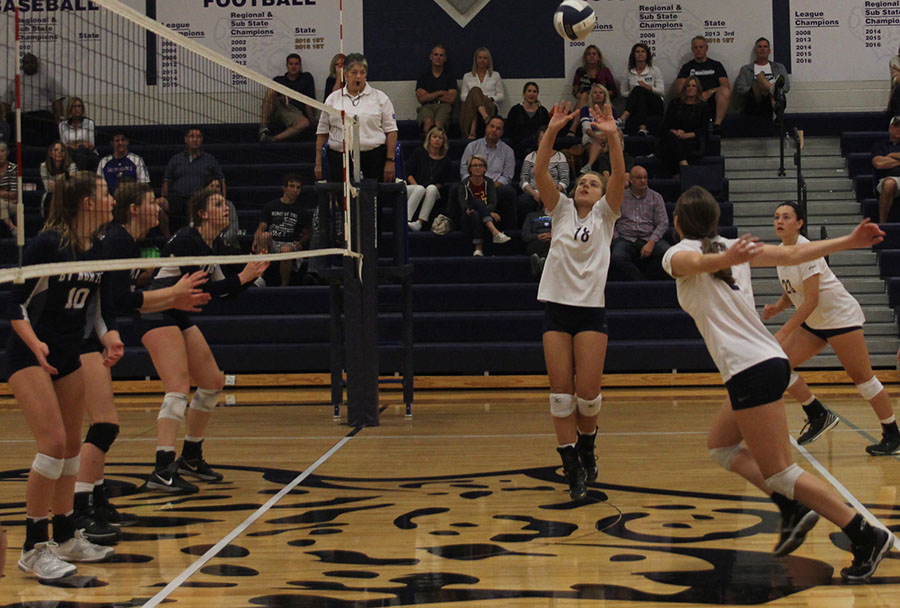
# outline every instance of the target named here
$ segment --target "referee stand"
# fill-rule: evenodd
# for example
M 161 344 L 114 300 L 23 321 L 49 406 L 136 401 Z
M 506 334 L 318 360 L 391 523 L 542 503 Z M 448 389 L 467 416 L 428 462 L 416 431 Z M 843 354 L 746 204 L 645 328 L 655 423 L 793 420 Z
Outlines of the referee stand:
M 406 416 L 411 416 L 414 370 L 413 353 L 412 288 L 412 264 L 408 264 L 405 183 L 380 184 L 372 180 L 362 180 L 350 205 L 351 221 L 350 249 L 363 255 L 362 274 L 357 259 L 344 256 L 342 266 L 325 273 L 330 285 L 331 386 L 334 418 L 339 420 L 345 382 L 342 374 L 346 370 L 348 425 L 353 426 L 377 426 L 379 422 L 379 384 L 402 382 Z M 402 378 L 379 380 L 378 286 L 382 284 L 399 284 L 401 293 L 400 305 L 401 319 L 399 340 L 381 343 L 381 347 L 400 345 Z M 391 217 L 393 239 L 390 258 L 380 260 L 378 247 L 381 235 L 378 229 L 379 208 Z M 341 196 L 342 184 L 316 183 L 318 196 Z

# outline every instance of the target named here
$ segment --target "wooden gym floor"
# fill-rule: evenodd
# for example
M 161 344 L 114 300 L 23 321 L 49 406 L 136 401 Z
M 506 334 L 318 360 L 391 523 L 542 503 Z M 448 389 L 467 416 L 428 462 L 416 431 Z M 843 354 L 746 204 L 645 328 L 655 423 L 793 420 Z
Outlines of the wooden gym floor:
M 119 495 L 116 505 L 141 517 L 138 525 L 125 529 L 112 563 L 80 565 L 77 576 L 44 585 L 15 568 L 24 535 L 24 481 L 34 453 L 34 441 L 10 398 L 0 401 L 0 517 L 10 539 L 5 576 L 0 583 L 0 607 L 104 607 L 133 606 L 326 608 L 422 605 L 504 607 L 759 605 L 832 608 L 895 607 L 900 603 L 900 553 L 890 553 L 869 585 L 844 585 L 838 571 L 851 562 L 846 537 L 823 519 L 793 556 L 778 559 L 769 554 L 776 540 L 776 507 L 741 479 L 716 467 L 706 455 L 705 430 L 723 393 L 720 389 L 606 389 L 597 444 L 601 475 L 583 504 L 570 503 L 560 473 L 544 389 L 419 392 L 412 419 L 405 419 L 402 406 L 386 404 L 379 427 L 354 430 L 333 420 L 322 389 L 242 393 L 237 405 L 216 409 L 206 443 L 206 458 L 226 475 L 223 484 L 202 484 L 199 495 L 171 496 L 138 491 L 153 459 L 158 395 L 124 396 L 121 400 L 122 433 L 110 456 L 107 478 Z M 900 457 L 867 457 L 863 447 L 881 435 L 870 407 L 845 389 L 818 391 L 841 416 L 842 425 L 795 455 L 801 466 L 824 477 L 894 531 L 900 530 Z M 799 405 L 787 403 L 794 436 L 803 423 Z M 276 401 L 304 405 L 241 405 Z

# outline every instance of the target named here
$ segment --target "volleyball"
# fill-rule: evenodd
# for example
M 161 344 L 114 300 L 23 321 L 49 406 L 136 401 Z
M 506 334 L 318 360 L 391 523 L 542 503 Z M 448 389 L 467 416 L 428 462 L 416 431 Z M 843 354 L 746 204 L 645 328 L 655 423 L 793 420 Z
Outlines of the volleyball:
M 593 9 L 585 2 L 581 0 L 564 0 L 558 7 L 554 15 L 554 27 L 560 36 L 569 41 L 584 40 L 593 30 L 597 19 Z

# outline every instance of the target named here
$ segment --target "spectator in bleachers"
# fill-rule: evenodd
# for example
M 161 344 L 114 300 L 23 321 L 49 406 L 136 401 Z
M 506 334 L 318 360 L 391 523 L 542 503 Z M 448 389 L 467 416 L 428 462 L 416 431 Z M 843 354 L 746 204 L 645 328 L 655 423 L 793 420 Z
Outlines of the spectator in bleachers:
M 409 229 L 418 232 L 429 222 L 432 211 L 436 203 L 441 197 L 441 190 L 445 184 L 454 179 L 451 163 L 448 155 L 449 145 L 445 130 L 439 127 L 432 127 L 427 134 L 423 146 L 417 147 L 405 163 L 407 187 L 408 221 Z
M 325 104 L 359 118 L 359 145 L 361 152 L 360 164 L 363 177 L 386 182 L 394 181 L 395 175 L 395 158 L 398 129 L 393 104 L 385 93 L 367 84 L 367 61 L 364 55 L 355 53 L 345 56 L 344 76 L 346 81 L 345 87 L 330 94 L 326 100 Z M 314 172 L 317 180 L 324 178 L 320 150 L 327 141 L 326 157 L 328 164 L 328 172 L 326 176 L 330 182 L 343 182 L 343 130 L 341 118 L 322 111 L 320 115 L 317 131 Z
M 187 224 L 187 203 L 194 193 L 201 190 L 207 176 L 211 173 L 222 181 L 222 195 L 225 196 L 225 177 L 217 160 L 210 154 L 202 150 L 203 134 L 199 128 L 192 127 L 187 130 L 184 138 L 186 149 L 170 158 L 165 170 L 159 203 L 168 221 L 168 228 L 173 233 L 183 226 Z M 169 233 L 164 230 L 164 235 Z
M 336 53 L 333 57 L 330 63 L 328 76 L 325 83 L 323 101 L 333 92 L 339 90 L 343 87 L 343 82 L 338 73 L 343 67 L 343 62 L 344 56 L 340 53 Z
M 734 90 L 736 96 L 743 103 L 741 111 L 746 114 L 765 117 L 771 120 L 776 112 L 776 103 L 781 102 L 780 110 L 784 109 L 786 102 L 785 96 L 790 88 L 790 80 L 785 66 L 780 63 L 769 60 L 770 50 L 770 43 L 767 38 L 761 37 L 756 42 L 754 48 L 755 60 L 751 63 L 742 66 L 735 81 Z
M 647 44 L 640 42 L 633 45 L 628 58 L 628 66 L 623 93 L 626 98 L 626 106 L 621 118 L 628 132 L 640 135 L 648 135 L 648 118 L 652 116 L 662 116 L 664 112 L 664 97 L 665 93 L 663 76 L 660 70 L 652 64 L 652 54 Z M 637 125 L 637 129 L 633 129 L 633 125 Z
M 600 153 L 599 141 L 606 140 L 602 133 L 593 129 L 592 125 L 593 119 L 590 113 L 594 107 L 598 106 L 603 113 L 611 111 L 614 119 L 618 118 L 617 112 L 611 103 L 608 90 L 602 84 L 594 84 L 591 88 L 591 96 L 590 105 L 581 108 L 579 118 L 582 129 L 582 147 L 587 153 L 586 166 L 592 166 Z
M 94 121 L 86 116 L 86 109 L 83 100 L 78 97 L 71 97 L 66 108 L 66 120 L 60 122 L 58 126 L 60 141 L 68 148 L 70 156 L 80 170 L 94 171 L 97 167 L 98 157 L 95 147 L 95 126 Z
M 784 291 L 776 304 L 766 304 L 761 317 L 766 320 L 793 305 L 796 310 L 774 336 L 788 357 L 792 370 L 820 352 L 827 346 L 831 347 L 863 398 L 868 401 L 881 422 L 882 438 L 880 443 L 867 446 L 865 451 L 872 455 L 890 455 L 900 453 L 900 436 L 890 396 L 873 372 L 863 330 L 865 315 L 859 304 L 830 269 L 824 256 L 803 264 L 777 266 L 778 278 Z M 826 408 L 815 397 L 801 377 L 794 373 L 786 391 L 801 403 L 808 417 L 807 425 L 797 442 L 802 445 L 812 442 L 823 433 L 838 424 L 839 416 Z M 796 203 L 782 203 L 775 209 L 774 220 L 776 235 L 785 247 L 810 243 L 800 232 L 805 222 Z
M 898 49 L 898 54 L 893 56 L 889 61 L 890 79 L 890 91 L 888 103 L 888 111 L 890 116 L 895 116 L 900 115 L 900 92 L 897 90 L 900 85 L 900 49 Z
M 499 106 L 505 98 L 503 83 L 499 72 L 494 71 L 492 57 L 489 50 L 484 47 L 479 47 L 475 52 L 473 60 L 472 70 L 463 75 L 460 96 L 462 103 L 460 113 L 460 129 L 462 134 L 469 139 L 475 139 L 480 122 L 486 125 L 488 120 L 498 113 Z
M 580 173 L 583 174 L 590 171 L 595 172 L 603 176 L 604 180 L 609 178 L 612 169 L 610 155 L 610 148 L 607 137 L 605 133 L 599 133 L 597 138 L 592 145 L 596 147 L 598 153 L 592 165 L 585 163 L 581 168 Z M 631 169 L 634 165 L 634 159 L 628 152 L 623 152 L 626 170 L 625 177 L 627 185 L 629 178 Z M 620 146 L 624 146 L 624 137 L 621 131 L 618 131 L 618 137 L 620 141 Z
M 229 253 L 240 253 L 240 249 L 239 236 L 240 232 L 239 223 L 239 217 L 234 203 L 226 198 L 225 202 L 228 209 L 228 214 L 229 222 L 227 227 L 221 232 L 219 236 L 222 240 Z M 211 190 L 224 195 L 223 181 L 213 174 L 208 174 L 204 182 L 204 189 Z
M 716 133 L 720 132 L 722 123 L 725 117 L 731 97 L 731 87 L 725 67 L 720 62 L 707 57 L 708 43 L 704 36 L 695 36 L 691 42 L 691 50 L 695 58 L 682 66 L 678 74 L 674 92 L 676 96 L 680 96 L 685 85 L 690 77 L 696 77 L 700 83 L 700 99 L 709 106 L 708 115 L 714 116 L 713 129 Z
M 900 116 L 894 116 L 889 123 L 889 140 L 877 143 L 872 149 L 872 164 L 876 171 L 876 185 L 875 190 L 879 197 L 879 221 L 884 224 L 887 220 L 895 200 L 900 194 L 900 154 Z
M 637 165 L 630 170 L 630 187 L 625 190 L 619 218 L 615 224 L 614 237 L 611 246 L 611 266 L 617 275 L 625 280 L 636 281 L 651 279 L 665 279 L 667 276 L 661 265 L 663 256 L 670 246 L 663 237 L 669 226 L 665 203 L 662 196 L 648 187 L 648 173 L 644 167 Z
M 0 142 L 11 143 L 11 130 L 9 124 L 6 120 L 4 112 L 0 112 Z
M 526 252 L 529 258 L 532 274 L 537 277 L 541 276 L 550 247 L 552 228 L 552 221 L 547 211 L 543 207 L 539 210 L 533 211 L 527 214 L 523 223 L 521 233 L 522 240 L 526 243 Z
M 260 221 L 255 233 L 252 248 L 253 252 L 287 253 L 307 248 L 311 235 L 311 216 L 297 203 L 302 185 L 300 176 L 295 173 L 287 173 L 282 180 L 283 196 L 267 203 L 260 214 Z M 290 285 L 292 275 L 299 260 L 282 260 L 279 266 L 281 285 L 286 286 Z
M 40 174 L 44 190 L 44 194 L 41 204 L 41 209 L 42 217 L 47 217 L 51 198 L 55 189 L 56 181 L 56 177 L 67 172 L 70 174 L 77 170 L 75 163 L 71 161 L 68 150 L 60 141 L 56 141 L 48 147 L 45 161 L 40 164 Z
M 462 229 L 466 234 L 471 236 L 474 247 L 473 256 L 483 256 L 483 241 L 485 228 L 492 235 L 493 243 L 500 244 L 508 242 L 511 238 L 496 227 L 503 217 L 497 212 L 497 189 L 493 180 L 485 177 L 489 166 L 488 158 L 479 154 L 471 154 L 466 161 L 467 175 L 460 184 L 457 190 Z
M 530 213 L 543 209 L 543 203 L 536 184 L 533 170 L 537 151 L 533 151 L 525 157 L 520 171 L 519 182 L 522 192 L 518 197 L 517 208 L 517 217 L 524 217 Z M 555 151 L 550 159 L 549 171 L 557 190 L 563 193 L 567 192 L 570 181 L 570 174 L 568 162 L 565 156 L 560 151 Z M 546 131 L 546 125 L 538 129 L 537 142 L 538 146 Z
M 417 80 L 415 93 L 417 101 L 421 104 L 417 112 L 417 121 L 423 133 L 428 133 L 433 126 L 444 128 L 449 122 L 458 93 L 456 79 L 450 74 L 446 64 L 448 58 L 446 48 L 439 43 L 432 48 L 429 57 L 431 63 L 429 67 Z
M 315 120 L 315 110 L 306 104 L 269 89 L 263 98 L 259 131 L 260 142 L 265 143 L 282 141 L 295 137 L 308 128 Z M 286 59 L 286 73 L 272 78 L 275 82 L 309 98 L 315 98 L 315 87 L 313 74 L 302 71 L 301 57 L 296 53 L 290 53 Z M 270 135 L 270 127 L 283 129 L 275 135 Z
M 546 127 L 549 121 L 549 113 L 539 100 L 539 88 L 536 82 L 530 81 L 523 86 L 523 101 L 511 107 L 506 120 L 505 129 L 507 137 L 511 140 L 516 158 L 524 156 L 526 152 L 537 147 L 537 132 L 540 127 Z
M 703 99 L 701 94 L 702 84 L 696 76 L 689 76 L 685 80 L 679 97 L 671 100 L 667 109 L 659 142 L 659 155 L 665 163 L 670 174 L 678 174 L 681 166 L 688 165 L 690 161 L 702 157 L 704 153 L 707 139 L 709 119 L 709 106 Z
M 572 86 L 572 94 L 576 100 L 576 109 L 580 109 L 590 102 L 591 89 L 593 84 L 601 84 L 605 86 L 611 99 L 615 99 L 619 93 L 611 70 L 605 65 L 599 48 L 592 44 L 586 47 L 582 56 L 582 65 L 576 69 Z M 570 135 L 574 135 L 575 127 L 570 130 Z
M 123 178 L 139 183 L 150 183 L 150 177 L 145 162 L 139 155 L 129 152 L 129 138 L 123 130 L 116 130 L 113 134 L 111 141 L 113 152 L 100 160 L 97 170 L 98 175 L 102 176 L 106 180 L 109 192 L 114 194 Z
M 4 142 L 0 142 L 0 219 L 8 230 L 11 236 L 16 236 L 16 227 L 12 219 L 16 215 L 17 195 L 18 191 L 17 182 L 17 176 L 18 174 L 17 165 L 8 161 L 8 145 Z
M 516 193 L 512 185 L 515 178 L 515 160 L 512 148 L 501 140 L 504 132 L 504 121 L 502 117 L 494 115 L 488 122 L 485 129 L 485 136 L 469 143 L 463 153 L 460 165 L 460 178 L 463 182 L 468 176 L 468 159 L 475 154 L 480 155 L 489 160 L 486 177 L 493 182 L 496 188 L 500 212 L 511 225 L 517 225 L 516 215 Z
M 40 62 L 34 54 L 28 53 L 22 56 L 21 99 L 21 117 L 23 130 L 33 130 L 43 145 L 57 138 L 58 123 L 62 121 L 64 108 L 63 101 L 66 96 L 62 87 L 47 71 L 40 69 Z M 15 79 L 11 79 L 6 90 L 5 103 L 0 110 L 0 115 L 5 115 L 15 109 Z M 14 119 L 10 116 L 6 117 L 10 125 L 14 125 Z

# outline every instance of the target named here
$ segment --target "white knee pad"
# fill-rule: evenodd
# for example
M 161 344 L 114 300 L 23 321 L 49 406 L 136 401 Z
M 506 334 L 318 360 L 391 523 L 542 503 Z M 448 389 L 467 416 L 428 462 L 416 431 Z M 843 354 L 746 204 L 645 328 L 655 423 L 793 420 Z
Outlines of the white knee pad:
M 738 443 L 733 445 L 724 447 L 710 449 L 708 453 L 711 459 L 727 471 L 732 471 L 732 462 L 735 456 L 743 449 L 740 443 Z
M 864 399 L 868 401 L 872 399 L 883 390 L 883 386 L 876 376 L 873 376 L 872 378 L 865 382 L 856 385 L 857 390 Z
M 560 418 L 566 418 L 576 411 L 576 402 L 575 395 L 555 393 L 550 393 L 550 410 L 553 417 Z
M 601 409 L 602 395 L 598 394 L 595 398 L 589 400 L 578 397 L 577 400 L 577 410 L 583 415 L 588 417 L 598 415 Z
M 800 381 L 800 377 L 796 372 L 792 371 L 791 371 L 788 384 L 788 388 L 789 388 L 795 384 L 799 379 Z
M 80 454 L 74 457 L 65 459 L 61 474 L 64 476 L 74 476 L 78 474 L 80 467 Z
M 206 413 L 210 412 L 216 407 L 219 395 L 221 391 L 217 390 L 198 388 L 195 393 L 190 403 L 191 409 Z
M 765 479 L 765 483 L 770 489 L 783 495 L 790 499 L 794 500 L 794 492 L 796 483 L 798 479 L 804 472 L 795 462 L 785 469 Z
M 179 422 L 184 421 L 188 398 L 184 393 L 171 392 L 165 394 L 157 420 L 166 419 L 175 420 Z
M 65 463 L 64 459 L 58 459 L 41 453 L 37 453 L 32 464 L 32 469 L 47 479 L 55 480 L 59 479 L 62 474 Z

